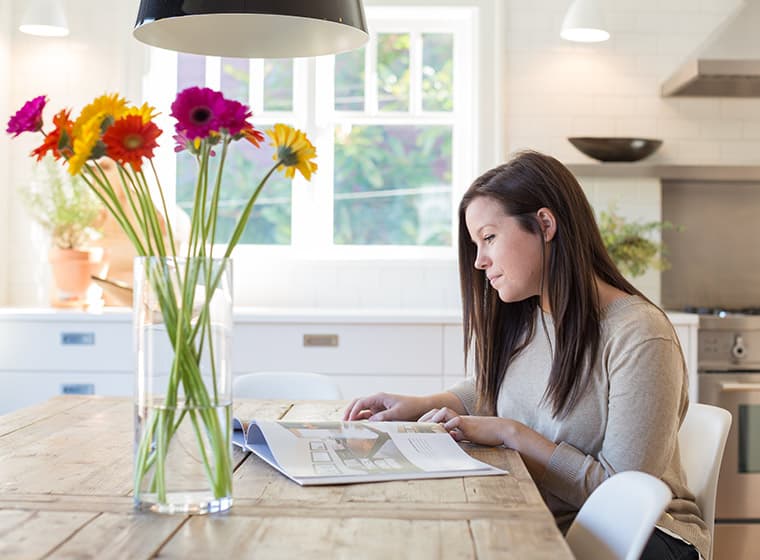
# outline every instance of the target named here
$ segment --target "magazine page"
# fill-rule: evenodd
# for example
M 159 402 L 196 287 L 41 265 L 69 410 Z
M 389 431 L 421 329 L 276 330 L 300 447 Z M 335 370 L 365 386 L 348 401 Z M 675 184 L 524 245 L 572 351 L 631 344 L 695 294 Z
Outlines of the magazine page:
M 301 484 L 326 484 L 399 479 L 473 475 L 502 474 L 506 472 L 469 457 L 439 424 L 410 422 L 307 422 L 253 421 L 245 438 L 245 446 L 277 469 Z M 237 432 L 236 439 L 240 439 L 243 432 Z

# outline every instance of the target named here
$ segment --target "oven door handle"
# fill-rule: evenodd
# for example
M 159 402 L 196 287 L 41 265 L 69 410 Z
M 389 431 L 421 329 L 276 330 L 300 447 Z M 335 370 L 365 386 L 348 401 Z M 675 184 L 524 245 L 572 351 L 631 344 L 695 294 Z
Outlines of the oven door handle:
M 732 382 L 721 382 L 720 385 L 721 392 L 760 392 L 760 383 Z

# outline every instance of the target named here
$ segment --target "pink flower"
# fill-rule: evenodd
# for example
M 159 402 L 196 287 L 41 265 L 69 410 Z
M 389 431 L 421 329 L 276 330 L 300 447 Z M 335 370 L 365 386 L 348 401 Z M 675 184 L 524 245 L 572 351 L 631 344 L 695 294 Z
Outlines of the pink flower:
M 207 138 L 211 133 L 219 130 L 221 126 L 221 119 L 225 111 L 225 101 L 222 94 L 208 88 L 191 87 L 179 92 L 171 107 L 171 114 L 177 121 L 175 131 L 190 140 Z
M 12 134 L 16 137 L 23 132 L 35 132 L 41 130 L 42 126 L 42 112 L 46 103 L 46 97 L 43 95 L 26 102 L 22 108 L 9 119 L 6 132 Z
M 224 110 L 220 118 L 220 128 L 226 129 L 231 136 L 237 136 L 244 129 L 250 126 L 247 120 L 252 114 L 248 106 L 233 100 L 224 99 Z

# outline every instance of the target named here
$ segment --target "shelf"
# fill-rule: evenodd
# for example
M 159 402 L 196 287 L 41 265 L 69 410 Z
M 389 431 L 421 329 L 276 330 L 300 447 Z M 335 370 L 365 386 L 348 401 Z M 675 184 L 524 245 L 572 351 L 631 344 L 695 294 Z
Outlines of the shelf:
M 689 165 L 622 163 L 584 163 L 566 164 L 571 172 L 578 177 L 638 178 L 658 178 L 662 180 L 747 182 L 760 182 L 760 166 L 754 165 Z

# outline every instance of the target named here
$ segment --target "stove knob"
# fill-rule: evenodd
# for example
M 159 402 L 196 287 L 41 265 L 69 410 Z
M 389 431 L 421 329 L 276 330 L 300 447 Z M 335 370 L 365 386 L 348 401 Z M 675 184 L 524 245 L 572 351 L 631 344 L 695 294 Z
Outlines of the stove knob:
M 746 349 L 744 345 L 743 337 L 740 335 L 736 335 L 735 338 L 733 347 L 731 349 L 731 353 L 735 361 L 739 361 L 743 360 L 746 356 Z

